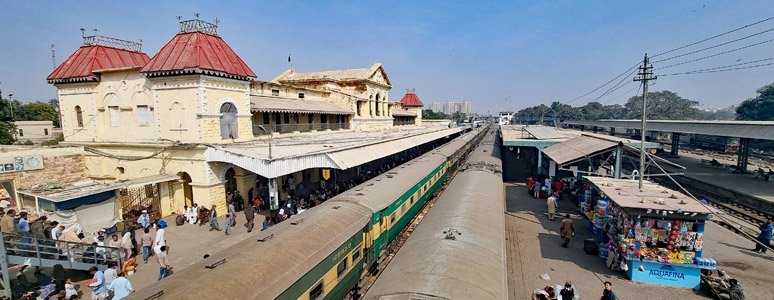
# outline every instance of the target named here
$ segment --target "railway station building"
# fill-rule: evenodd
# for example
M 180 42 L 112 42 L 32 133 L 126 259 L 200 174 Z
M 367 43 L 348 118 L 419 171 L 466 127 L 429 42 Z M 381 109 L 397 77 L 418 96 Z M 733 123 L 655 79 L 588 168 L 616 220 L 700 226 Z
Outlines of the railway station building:
M 421 102 L 416 95 L 410 96 L 411 102 L 389 101 L 391 82 L 383 66 L 377 62 L 369 68 L 300 73 L 291 69 L 269 81 L 262 81 L 218 33 L 217 25 L 196 19 L 180 22 L 180 31 L 152 57 L 144 52 L 140 43 L 101 36 L 83 36 L 83 44 L 46 78 L 57 88 L 65 144 L 82 147 L 87 177 L 105 183 L 131 181 L 135 183 L 121 192 L 124 212 L 149 208 L 161 217 L 183 210 L 183 206 L 197 203 L 206 207 L 216 203 L 219 211 L 224 212 L 227 192 L 239 191 L 246 199 L 252 188 L 265 187 L 273 204 L 283 195 L 283 182 L 292 177 L 299 183 L 318 183 L 322 179 L 339 175 L 336 170 L 355 172 L 358 166 L 398 155 L 417 146 L 450 138 L 459 134 L 462 128 L 448 128 L 446 121 L 421 123 Z

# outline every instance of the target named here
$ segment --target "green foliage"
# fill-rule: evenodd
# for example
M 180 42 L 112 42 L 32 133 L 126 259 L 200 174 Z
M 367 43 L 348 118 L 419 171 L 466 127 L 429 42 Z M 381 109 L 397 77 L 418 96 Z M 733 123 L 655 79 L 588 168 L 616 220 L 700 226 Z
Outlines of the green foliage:
M 547 114 L 555 119 L 566 120 L 577 120 L 582 118 L 582 114 L 580 108 L 573 107 L 567 104 L 563 104 L 559 102 L 552 102 L 550 109 Z
M 11 117 L 10 108 L 10 101 L 6 99 L 0 99 L 0 144 L 6 144 L 4 145 L 12 144 L 14 141 L 13 133 L 14 129 L 13 121 Z
M 422 111 L 422 118 L 431 120 L 436 119 L 450 119 L 450 116 L 440 112 L 433 112 L 432 110 L 426 109 Z
M 457 123 L 466 122 L 467 122 L 467 118 L 465 113 L 460 112 L 456 112 L 449 116 L 450 120 L 453 120 L 457 122 Z
M 58 145 L 60 141 L 61 142 L 64 141 L 64 136 L 61 134 L 57 136 L 57 138 L 50 140 L 48 140 L 41 142 L 41 145 L 45 146 L 49 146 Z
M 589 102 L 589 103 L 579 108 L 584 119 L 588 120 L 611 119 L 620 119 L 625 118 L 626 114 L 626 110 L 623 106 L 618 104 L 610 105 L 606 106 L 598 102 Z
M 34 144 L 31 140 L 27 140 L 22 144 L 25 145 L 34 145 Z
M 736 116 L 735 112 L 734 111 L 724 110 L 719 110 L 715 112 L 707 111 L 703 111 L 701 112 L 703 121 L 704 120 L 734 120 Z
M 736 120 L 745 120 L 768 121 L 774 120 L 774 83 L 764 86 L 757 90 L 757 97 L 745 100 L 737 107 L 736 114 Z
M 39 102 L 39 101 L 18 106 L 14 105 L 15 113 L 15 119 L 21 121 L 53 121 L 55 127 L 59 127 L 59 114 L 54 106 L 49 103 Z
M 697 107 L 699 102 L 682 98 L 672 91 L 666 91 L 653 92 L 648 94 L 647 112 L 647 119 L 652 120 L 696 120 L 701 118 L 701 112 Z M 632 119 L 640 119 L 642 116 L 642 96 L 637 96 L 629 99 L 625 105 L 626 111 L 626 117 Z

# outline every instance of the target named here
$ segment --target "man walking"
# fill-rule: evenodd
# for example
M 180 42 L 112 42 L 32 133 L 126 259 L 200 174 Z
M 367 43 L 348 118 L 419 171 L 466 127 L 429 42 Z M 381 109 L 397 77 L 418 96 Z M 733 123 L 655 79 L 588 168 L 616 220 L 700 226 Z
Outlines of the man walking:
M 144 233 L 141 237 L 141 241 L 143 256 L 144 263 L 147 263 L 148 257 L 152 252 L 153 242 L 153 238 L 149 232 L 150 232 L 150 228 L 145 227 L 147 228 L 144 228 Z
M 557 209 L 556 199 L 552 196 L 547 198 L 547 208 L 548 212 L 549 220 L 553 221 L 555 219 L 556 207 Z
M 244 210 L 246 221 L 245 227 L 247 228 L 247 232 L 250 233 L 252 230 L 254 226 L 254 220 L 255 216 L 254 209 L 252 205 L 247 205 Z
M 112 283 L 110 290 L 114 292 L 114 296 L 111 300 L 119 300 L 128 297 L 129 294 L 135 292 L 129 280 L 124 277 L 126 275 L 122 272 L 120 272 L 117 277 Z
M 98 270 L 96 266 L 89 268 L 89 272 L 94 276 L 90 282 L 89 286 L 92 290 L 92 300 L 106 300 L 108 295 L 104 276 L 103 272 Z
M 562 247 L 567 248 L 569 243 L 570 239 L 574 233 L 574 225 L 569 213 L 565 217 L 561 224 L 560 231 L 561 237 L 563 241 Z
M 766 254 L 767 249 L 770 245 L 772 234 L 773 229 L 774 231 L 774 227 L 772 224 L 772 220 L 768 220 L 766 223 L 762 224 L 759 228 L 761 232 L 757 238 L 758 242 L 762 243 L 763 245 L 756 243 L 756 247 L 752 251 L 761 251 Z
M 213 204 L 211 209 L 210 212 L 209 220 L 210 226 L 210 231 L 215 230 L 221 231 L 217 219 L 217 214 L 216 205 Z
M 167 248 L 166 246 L 161 246 L 160 251 L 156 254 L 158 263 L 160 267 L 160 271 L 158 279 L 159 281 L 163 278 L 169 276 L 170 267 L 168 263 Z
M 12 208 L 6 212 L 6 214 L 0 220 L 0 230 L 3 233 L 13 234 L 17 234 L 17 230 L 15 221 L 14 220 L 15 212 Z
M 600 300 L 617 300 L 617 299 L 613 291 L 612 290 L 612 283 L 608 281 L 607 280 L 604 284 L 605 288 L 603 291 L 603 294 Z

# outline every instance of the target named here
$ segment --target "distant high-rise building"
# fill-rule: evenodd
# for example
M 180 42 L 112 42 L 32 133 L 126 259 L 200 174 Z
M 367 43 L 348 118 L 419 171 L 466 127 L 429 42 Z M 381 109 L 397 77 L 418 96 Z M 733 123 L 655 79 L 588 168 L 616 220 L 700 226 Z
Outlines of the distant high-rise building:
M 443 107 L 443 113 L 448 114 L 453 114 L 455 111 L 456 113 L 456 103 L 454 102 L 444 102 Z
M 437 113 L 438 112 L 442 112 L 441 105 L 441 103 L 439 102 L 431 102 L 429 108 L 432 111 Z
M 460 112 L 467 115 L 471 113 L 471 102 L 467 101 L 455 102 L 448 101 L 443 103 L 443 106 L 441 107 L 441 111 L 446 114 L 452 114 L 456 112 Z M 440 102 L 439 105 L 440 107 Z

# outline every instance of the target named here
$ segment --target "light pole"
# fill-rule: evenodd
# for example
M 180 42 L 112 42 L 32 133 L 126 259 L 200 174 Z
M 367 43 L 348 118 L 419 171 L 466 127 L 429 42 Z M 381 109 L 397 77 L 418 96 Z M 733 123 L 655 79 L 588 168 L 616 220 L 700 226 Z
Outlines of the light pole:
M 8 99 L 10 109 L 11 121 L 11 128 L 13 133 L 13 137 L 15 141 L 17 138 L 17 133 L 14 115 L 13 110 L 13 102 L 12 98 L 13 94 L 9 94 L 9 101 Z
M 269 160 L 273 159 L 272 158 L 272 147 L 271 145 L 272 133 L 267 130 L 263 125 L 258 125 L 257 127 L 261 129 L 267 134 L 269 135 L 268 141 L 269 147 Z

